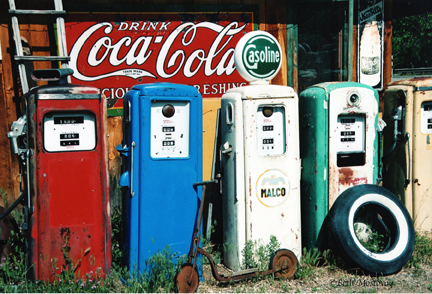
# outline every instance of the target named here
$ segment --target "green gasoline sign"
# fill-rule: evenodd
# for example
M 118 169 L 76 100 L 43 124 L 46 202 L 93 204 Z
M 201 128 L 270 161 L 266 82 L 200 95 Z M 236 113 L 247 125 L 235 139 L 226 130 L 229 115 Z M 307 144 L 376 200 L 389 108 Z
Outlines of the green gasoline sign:
M 282 62 L 282 55 L 281 48 L 276 38 L 267 32 L 263 31 L 255 31 L 249 33 L 242 37 L 236 46 L 234 56 L 236 67 L 242 77 L 251 82 L 262 80 L 269 81 L 279 72 Z

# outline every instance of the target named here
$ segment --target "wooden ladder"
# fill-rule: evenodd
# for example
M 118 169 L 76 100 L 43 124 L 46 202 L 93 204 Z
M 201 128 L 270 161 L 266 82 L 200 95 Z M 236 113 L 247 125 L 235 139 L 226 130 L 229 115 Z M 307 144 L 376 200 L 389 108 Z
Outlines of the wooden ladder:
M 14 60 L 18 63 L 19 73 L 23 94 L 27 93 L 29 89 L 24 61 L 56 61 L 61 62 L 61 68 L 67 68 L 70 58 L 67 53 L 64 19 L 63 16 L 67 13 L 63 9 L 62 0 L 54 0 L 55 10 L 32 10 L 16 9 L 15 0 L 9 0 L 10 9 L 9 10 L 9 15 L 11 13 L 13 33 L 16 50 L 17 51 Z M 58 56 L 25 56 L 23 52 L 23 45 L 22 47 L 20 32 L 17 15 L 59 15 L 56 19 L 57 30 Z

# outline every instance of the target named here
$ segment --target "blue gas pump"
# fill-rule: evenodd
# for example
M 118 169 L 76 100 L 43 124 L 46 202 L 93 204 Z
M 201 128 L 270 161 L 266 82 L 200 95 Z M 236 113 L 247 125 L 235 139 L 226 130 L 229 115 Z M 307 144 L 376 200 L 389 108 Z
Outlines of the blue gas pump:
M 123 204 L 125 239 L 124 251 L 125 261 L 131 271 L 145 272 L 147 259 L 155 253 L 164 250 L 167 245 L 175 257 L 188 254 L 196 223 L 196 219 L 201 199 L 201 187 L 194 187 L 194 183 L 202 181 L 202 98 L 197 89 L 191 86 L 168 83 L 155 83 L 134 86 L 124 97 L 124 135 L 123 146 L 118 145 L 117 149 L 124 157 L 124 171 L 120 180 L 120 186 L 127 187 Z

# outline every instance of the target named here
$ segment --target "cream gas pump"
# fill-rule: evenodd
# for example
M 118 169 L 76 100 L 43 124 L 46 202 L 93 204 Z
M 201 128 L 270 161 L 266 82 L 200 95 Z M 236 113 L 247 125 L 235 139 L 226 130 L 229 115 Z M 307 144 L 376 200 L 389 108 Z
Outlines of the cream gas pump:
M 416 230 L 424 232 L 432 230 L 432 199 L 430 191 L 432 184 L 430 177 L 432 165 L 428 163 L 432 161 L 432 79 L 415 78 L 395 82 L 389 85 L 384 97 L 384 109 L 383 118 L 388 126 L 384 133 L 384 159 L 385 169 L 383 175 L 383 186 L 397 195 L 403 202 L 407 208 L 414 222 Z
M 292 88 L 283 86 L 269 85 L 268 81 L 274 77 L 279 70 L 282 59 L 280 47 L 275 38 L 266 32 L 256 31 L 245 35 L 239 42 L 235 50 L 235 60 L 237 69 L 244 78 L 250 82 L 249 86 L 229 90 L 221 99 L 222 177 L 224 243 L 230 244 L 224 255 L 224 263 L 231 268 L 238 271 L 243 265 L 242 251 L 248 241 L 257 245 L 269 242 L 272 235 L 276 237 L 282 248 L 287 248 L 286 252 L 299 258 L 301 254 L 300 194 L 300 166 L 298 128 L 298 97 Z

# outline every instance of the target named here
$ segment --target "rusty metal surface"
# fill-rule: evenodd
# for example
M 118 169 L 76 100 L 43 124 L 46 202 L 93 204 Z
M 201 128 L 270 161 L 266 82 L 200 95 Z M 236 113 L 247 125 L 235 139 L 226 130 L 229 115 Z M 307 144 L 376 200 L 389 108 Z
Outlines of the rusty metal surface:
M 277 277 L 292 279 L 297 269 L 298 260 L 293 252 L 286 249 L 282 249 L 276 252 L 271 262 L 271 268 L 266 271 L 258 271 L 258 269 L 250 269 L 243 271 L 234 272 L 229 275 L 223 275 L 219 274 L 217 267 L 211 255 L 199 246 L 201 235 L 200 225 L 202 218 L 203 203 L 205 203 L 206 193 L 206 185 L 212 182 L 201 182 L 194 185 L 203 185 L 202 200 L 198 217 L 198 226 L 196 230 L 192 241 L 187 263 L 182 265 L 182 268 L 175 278 L 176 285 L 179 292 L 186 292 L 190 293 L 195 291 L 198 286 L 198 275 L 196 269 L 196 256 L 200 254 L 206 257 L 209 261 L 213 277 L 220 282 L 225 282 L 236 281 L 257 276 L 263 276 L 275 273 Z
M 175 280 L 176 286 L 178 293 L 194 293 L 198 287 L 199 281 L 199 276 L 196 268 L 191 264 L 184 264 L 181 269 L 180 272 L 176 275 Z
M 298 260 L 292 251 L 284 249 L 280 249 L 282 250 L 277 251 L 271 261 L 271 270 L 275 270 L 275 277 L 279 278 L 283 278 L 287 279 L 292 280 L 298 268 Z
M 36 135 L 30 139 L 30 148 L 34 148 L 34 154 L 32 158 L 32 169 L 30 177 L 32 181 L 31 194 L 31 203 L 34 209 L 30 223 L 30 262 L 34 264 L 34 277 L 38 280 L 51 280 L 64 271 L 73 271 L 77 278 L 89 274 L 94 276 L 107 274 L 111 265 L 111 240 L 110 217 L 109 186 L 107 174 L 107 159 L 106 126 L 106 108 L 104 99 L 87 99 L 85 100 L 39 100 L 31 106 L 29 118 L 30 130 L 34 130 Z M 94 150 L 88 151 L 60 152 L 46 152 L 43 145 L 43 115 L 49 112 L 61 110 L 88 110 L 93 112 L 96 117 L 97 144 Z

